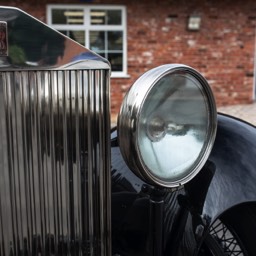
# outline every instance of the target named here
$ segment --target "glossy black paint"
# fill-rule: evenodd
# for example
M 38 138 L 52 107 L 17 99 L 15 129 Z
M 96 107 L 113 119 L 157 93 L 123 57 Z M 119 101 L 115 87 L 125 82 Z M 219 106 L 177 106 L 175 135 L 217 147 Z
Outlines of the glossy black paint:
M 218 129 L 215 144 L 209 159 L 216 167 L 215 173 L 209 187 L 203 207 L 202 214 L 209 219 L 213 220 L 218 217 L 221 213 L 234 206 L 245 202 L 256 201 L 256 128 L 248 123 L 223 115 L 219 115 L 218 122 Z
M 209 225 L 224 212 L 232 207 L 243 203 L 256 201 L 256 128 L 253 126 L 240 120 L 219 114 L 218 117 L 218 127 L 216 139 L 212 152 L 207 162 L 200 173 L 193 180 L 177 191 L 166 191 L 164 195 L 163 245 L 163 255 L 192 255 L 198 248 Z M 116 137 L 116 131 L 112 132 L 112 200 L 113 252 L 123 255 L 152 255 L 150 249 L 149 227 L 150 219 L 150 202 L 149 195 L 143 189 L 147 184 L 132 173 L 125 164 L 120 153 Z

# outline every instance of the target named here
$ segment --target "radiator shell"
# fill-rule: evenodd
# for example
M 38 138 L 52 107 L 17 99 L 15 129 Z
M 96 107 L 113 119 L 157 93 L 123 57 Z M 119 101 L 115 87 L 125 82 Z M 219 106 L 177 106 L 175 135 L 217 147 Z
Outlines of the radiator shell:
M 110 211 L 109 132 L 108 71 L 104 70 L 47 70 L 45 71 L 24 71 L 0 72 L 0 184 L 0 245 L 1 255 L 91 255 L 108 255 L 110 243 Z

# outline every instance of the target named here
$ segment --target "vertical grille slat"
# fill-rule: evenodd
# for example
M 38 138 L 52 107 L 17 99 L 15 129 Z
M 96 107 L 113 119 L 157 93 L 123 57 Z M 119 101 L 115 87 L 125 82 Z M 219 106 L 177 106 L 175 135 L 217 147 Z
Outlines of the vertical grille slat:
M 88 137 L 88 170 L 93 170 L 88 172 L 88 181 L 87 183 L 88 187 L 86 192 L 88 193 L 88 205 L 90 205 L 89 209 L 90 209 L 88 217 L 88 221 L 87 225 L 89 229 L 89 233 L 93 231 L 95 226 L 94 217 L 93 206 L 94 208 L 93 194 L 92 192 L 95 188 L 94 173 L 95 175 L 95 167 L 94 160 L 95 162 L 94 147 L 96 145 L 93 145 L 94 137 L 95 135 L 93 134 L 92 133 L 90 137 L 90 130 L 94 129 L 93 125 L 93 121 L 94 99 L 94 93 L 92 84 L 94 84 L 94 73 L 93 71 L 89 71 L 89 76 L 88 78 L 89 82 L 88 91 L 89 99 L 87 107 L 88 115 L 88 125 L 87 129 Z M 94 248 L 93 244 L 95 243 L 94 238 L 91 238 L 89 241 L 90 248 Z
M 27 71 L 0 71 L 0 137 L 1 141 L 0 150 L 0 255 L 86 255 L 110 255 L 111 250 L 110 237 L 110 160 L 109 138 L 110 134 L 109 107 L 109 70 L 53 70 Z

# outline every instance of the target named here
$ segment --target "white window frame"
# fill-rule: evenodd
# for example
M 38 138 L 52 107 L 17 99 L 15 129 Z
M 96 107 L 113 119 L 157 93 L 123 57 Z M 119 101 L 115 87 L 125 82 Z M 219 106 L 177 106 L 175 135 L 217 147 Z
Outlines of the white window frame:
M 108 31 L 106 30 L 113 31 L 123 31 L 123 71 L 112 71 L 111 77 L 129 77 L 127 73 L 127 27 L 126 10 L 126 6 L 114 5 L 84 5 L 68 4 L 64 5 L 58 4 L 48 4 L 47 7 L 47 24 L 52 27 L 58 30 L 85 30 L 85 47 L 89 49 L 89 31 L 94 30 L 94 31 L 101 30 Z M 79 25 L 59 24 L 52 24 L 52 10 L 57 8 L 58 10 L 65 9 L 80 9 L 84 11 L 84 24 Z M 90 9 L 99 10 L 121 10 L 122 16 L 121 25 L 91 25 L 89 17 L 90 17 Z

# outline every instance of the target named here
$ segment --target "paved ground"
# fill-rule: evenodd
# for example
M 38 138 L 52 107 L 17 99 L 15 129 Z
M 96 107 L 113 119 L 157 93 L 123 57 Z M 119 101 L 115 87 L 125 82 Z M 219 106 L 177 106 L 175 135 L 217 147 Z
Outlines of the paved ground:
M 256 103 L 252 103 L 254 104 L 242 105 L 238 105 L 223 107 L 218 108 L 218 112 L 221 112 L 227 114 L 232 115 L 239 118 L 256 125 Z

